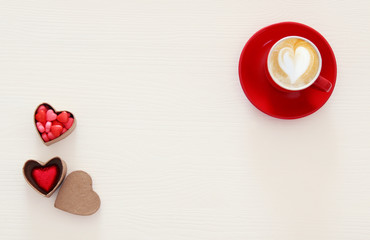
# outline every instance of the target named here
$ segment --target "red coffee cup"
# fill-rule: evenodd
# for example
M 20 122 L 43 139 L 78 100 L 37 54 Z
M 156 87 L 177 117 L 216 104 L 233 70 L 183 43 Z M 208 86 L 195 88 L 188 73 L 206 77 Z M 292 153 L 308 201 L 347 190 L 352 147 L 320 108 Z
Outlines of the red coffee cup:
M 332 87 L 332 85 L 330 81 L 321 76 L 320 75 L 322 64 L 322 60 L 321 55 L 317 47 L 309 40 L 305 38 L 298 36 L 288 36 L 281 39 L 274 44 L 270 50 L 266 61 L 265 68 L 266 75 L 271 84 L 276 88 L 281 91 L 287 92 L 296 91 L 300 91 L 312 86 L 321 91 L 328 92 L 329 92 Z M 293 87 L 285 85 L 276 78 L 271 72 L 269 61 L 271 61 L 270 56 L 275 47 L 283 41 L 285 41 L 291 38 L 296 38 L 301 39 L 310 44 L 315 51 L 318 58 L 319 65 L 316 72 L 314 77 L 307 83 L 299 87 Z

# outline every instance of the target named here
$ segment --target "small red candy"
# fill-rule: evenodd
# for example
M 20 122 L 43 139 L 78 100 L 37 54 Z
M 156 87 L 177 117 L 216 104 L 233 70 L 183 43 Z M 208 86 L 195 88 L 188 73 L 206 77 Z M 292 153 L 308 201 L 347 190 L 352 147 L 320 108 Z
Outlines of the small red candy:
M 67 130 L 68 129 L 64 128 L 63 127 L 62 134 L 66 132 Z
M 57 116 L 57 120 L 62 123 L 66 123 L 68 121 L 68 117 L 69 117 L 67 112 L 64 111 Z
M 45 112 L 49 109 L 44 105 L 43 105 L 39 106 L 39 108 L 37 110 L 37 112 L 41 111 L 45 111 Z
M 49 121 L 54 121 L 57 117 L 57 116 L 52 109 L 49 109 L 46 113 L 46 120 Z
M 45 124 L 46 122 L 46 112 L 44 110 L 40 110 L 40 112 L 39 110 L 35 117 L 36 121 L 41 122 L 39 123 Z
M 55 125 L 51 126 L 51 132 L 54 136 L 56 138 L 60 136 L 62 132 L 63 128 L 62 126 L 58 125 Z
M 64 124 L 67 130 L 70 128 L 71 128 L 72 124 L 73 126 L 74 119 L 70 117 L 68 120 L 68 122 Z
M 52 122 L 53 127 L 54 125 L 58 125 L 62 127 L 64 127 L 64 125 L 58 121 L 56 120 Z
M 52 132 L 48 132 L 47 135 L 50 140 L 52 140 L 56 138 L 53 134 Z
M 40 188 L 41 188 L 47 192 L 48 192 L 53 189 L 51 188 L 54 186 L 55 186 L 58 174 L 58 169 L 56 165 L 51 165 L 53 166 L 47 167 L 34 168 L 32 171 L 32 177 Z
M 47 133 L 43 133 L 42 136 L 42 140 L 43 138 L 44 142 L 48 142 L 49 141 L 49 137 L 48 139 Z

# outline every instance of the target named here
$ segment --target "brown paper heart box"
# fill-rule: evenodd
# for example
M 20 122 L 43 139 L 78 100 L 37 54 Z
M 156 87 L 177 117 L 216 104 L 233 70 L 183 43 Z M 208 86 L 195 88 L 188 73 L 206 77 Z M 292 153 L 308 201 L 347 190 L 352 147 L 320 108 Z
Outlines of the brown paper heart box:
M 54 207 L 73 214 L 87 216 L 95 213 L 100 207 L 100 199 L 97 193 L 92 190 L 92 179 L 85 171 L 75 171 L 71 173 L 65 178 L 67 167 L 65 162 L 58 157 L 55 157 L 45 163 L 40 161 L 32 160 L 26 161 L 23 168 L 23 175 L 30 186 L 40 194 L 46 197 L 50 197 L 55 192 L 58 187 L 62 184 L 55 202 Z
M 36 109 L 34 113 L 34 123 L 37 131 L 40 137 L 44 144 L 48 146 L 59 141 L 63 139 L 72 133 L 76 126 L 76 120 L 74 116 L 71 112 L 65 111 L 55 111 L 53 107 L 47 103 L 41 103 Z
M 55 157 L 45 163 L 40 161 L 32 160 L 28 160 L 24 165 L 23 170 L 23 174 L 26 180 L 30 186 L 42 195 L 46 197 L 50 197 L 60 185 L 65 177 L 67 169 L 66 163 L 58 157 Z
M 60 189 L 54 205 L 58 209 L 74 214 L 87 216 L 95 213 L 100 207 L 100 199 L 97 193 L 93 191 L 92 186 L 92 180 L 90 176 L 84 171 L 74 171 L 67 176 L 63 184 Z

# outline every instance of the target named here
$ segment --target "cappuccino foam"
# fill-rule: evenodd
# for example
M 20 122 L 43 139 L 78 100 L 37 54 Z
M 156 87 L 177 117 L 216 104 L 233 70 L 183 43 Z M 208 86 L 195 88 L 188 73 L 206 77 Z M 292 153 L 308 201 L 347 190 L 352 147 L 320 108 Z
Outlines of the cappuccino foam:
M 268 66 L 269 71 L 275 82 L 279 82 L 283 86 L 290 89 L 298 89 L 310 83 L 315 79 L 320 68 L 320 59 L 319 54 L 316 50 L 310 43 L 303 39 L 294 37 L 291 37 L 283 40 L 274 46 L 269 55 Z

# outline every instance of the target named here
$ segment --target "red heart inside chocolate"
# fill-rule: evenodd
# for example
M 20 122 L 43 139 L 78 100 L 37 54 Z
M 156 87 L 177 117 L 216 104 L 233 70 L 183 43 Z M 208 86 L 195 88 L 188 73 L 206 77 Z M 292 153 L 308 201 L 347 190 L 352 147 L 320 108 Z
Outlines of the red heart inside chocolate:
M 33 178 L 39 187 L 48 192 L 56 185 L 58 179 L 57 179 L 59 171 L 57 165 L 53 165 L 49 167 L 44 167 L 34 168 L 31 173 Z
M 34 120 L 36 128 L 41 138 L 46 145 L 49 145 L 58 141 L 69 135 L 73 130 L 76 124 L 75 118 L 74 118 L 73 114 L 67 111 L 60 111 L 56 112 L 50 105 L 46 103 L 41 103 L 37 108 L 34 115 Z
M 34 160 L 29 160 L 24 164 L 23 171 L 24 176 L 28 183 L 36 190 L 43 195 L 47 197 L 51 196 L 52 193 L 56 190 L 63 180 L 65 176 L 66 172 L 66 166 L 64 162 L 59 157 L 55 157 L 46 163 L 39 162 Z

